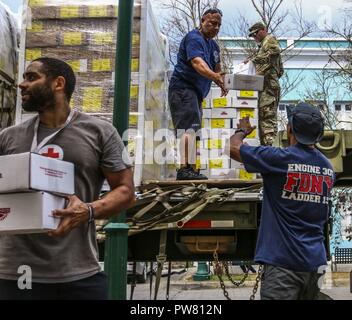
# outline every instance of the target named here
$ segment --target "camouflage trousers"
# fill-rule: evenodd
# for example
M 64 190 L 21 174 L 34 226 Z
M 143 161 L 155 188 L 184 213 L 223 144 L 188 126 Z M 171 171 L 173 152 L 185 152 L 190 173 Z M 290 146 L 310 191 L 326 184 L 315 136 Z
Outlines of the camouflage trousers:
M 259 133 L 260 141 L 261 145 L 272 145 L 276 137 L 278 129 L 277 112 L 278 105 L 280 97 L 280 90 L 265 89 L 259 94 L 258 113 L 258 117 Z

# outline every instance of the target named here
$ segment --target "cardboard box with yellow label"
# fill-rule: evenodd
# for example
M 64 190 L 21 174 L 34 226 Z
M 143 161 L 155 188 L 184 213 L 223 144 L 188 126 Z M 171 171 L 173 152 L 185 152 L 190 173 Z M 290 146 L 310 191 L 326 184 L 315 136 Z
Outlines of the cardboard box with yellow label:
M 236 97 L 240 99 L 257 99 L 258 95 L 258 91 L 237 90 L 236 93 Z
M 229 119 L 214 118 L 210 119 L 210 127 L 214 129 L 222 129 L 231 128 L 232 120 L 230 119 Z
M 237 109 L 228 107 L 229 108 L 215 108 L 211 110 L 211 118 L 220 118 L 229 119 L 233 119 L 237 118 Z
M 254 99 L 239 99 L 234 103 L 234 107 L 237 108 L 257 108 L 258 106 L 258 100 Z

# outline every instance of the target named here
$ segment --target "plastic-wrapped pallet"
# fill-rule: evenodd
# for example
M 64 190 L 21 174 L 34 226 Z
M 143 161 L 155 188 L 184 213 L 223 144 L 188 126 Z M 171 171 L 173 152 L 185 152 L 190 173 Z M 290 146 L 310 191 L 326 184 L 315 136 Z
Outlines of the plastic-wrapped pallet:
M 13 124 L 15 112 L 16 98 L 17 72 L 18 58 L 18 27 L 15 19 L 8 8 L 0 2 L 0 63 L 0 130 Z
M 77 78 L 76 87 L 71 102 L 71 107 L 98 117 L 108 121 L 112 121 L 114 102 L 116 43 L 118 19 L 118 1 L 114 0 L 40 0 L 24 0 L 24 30 L 21 36 L 21 73 L 31 60 L 41 57 L 51 57 L 64 60 L 72 66 Z M 131 142 L 129 148 L 131 156 L 143 154 L 143 159 L 145 151 L 145 142 L 142 138 L 146 120 L 152 122 L 154 131 L 168 126 L 164 123 L 167 119 L 166 100 L 167 85 L 165 78 L 165 73 L 167 69 L 168 48 L 165 39 L 160 32 L 154 18 L 149 0 L 135 0 L 134 8 L 131 62 L 130 123 L 130 128 L 141 132 L 126 135 Z M 145 165 L 142 158 L 135 167 L 135 182 L 137 186 L 145 179 L 162 179 L 167 167 L 157 164 Z M 17 121 L 28 118 L 25 113 Z M 21 110 L 19 101 L 16 110 Z
M 116 37 L 118 9 L 117 2 L 113 0 L 90 0 L 86 1 L 74 0 L 69 2 L 62 0 L 29 0 L 26 14 L 25 55 L 26 64 L 39 57 L 49 57 L 58 58 L 66 61 L 71 65 L 77 76 L 77 86 L 72 98 L 71 105 L 77 109 L 89 113 L 113 113 L 115 59 L 116 55 Z M 136 2 L 134 9 L 132 52 L 132 72 L 139 72 L 140 34 L 141 4 Z M 131 112 L 137 112 L 138 106 L 137 100 L 138 90 L 137 86 L 132 86 L 131 91 Z

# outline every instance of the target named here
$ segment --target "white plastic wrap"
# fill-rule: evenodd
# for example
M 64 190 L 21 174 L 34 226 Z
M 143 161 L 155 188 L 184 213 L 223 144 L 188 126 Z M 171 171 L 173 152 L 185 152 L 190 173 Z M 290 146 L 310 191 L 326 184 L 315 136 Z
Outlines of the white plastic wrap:
M 241 63 L 237 65 L 235 65 L 233 70 L 233 74 L 238 74 L 251 75 L 255 75 L 256 73 L 256 69 L 254 64 L 252 63 L 254 62 L 249 61 L 249 62 L 245 64 L 246 63 Z
M 0 1 L 0 44 L 1 42 L 0 51 L 0 70 L 13 80 L 15 80 L 17 74 L 18 50 L 18 29 L 17 24 L 15 19 L 9 10 Z
M 15 112 L 16 98 L 17 71 L 18 57 L 18 27 L 15 19 L 7 7 L 5 7 L 0 1 L 0 77 L 0 130 L 13 124 Z
M 77 78 L 76 87 L 71 103 L 72 107 L 108 121 L 112 120 L 114 101 L 114 91 L 118 1 L 114 0 L 43 0 L 26 0 L 24 9 L 21 53 L 22 69 L 32 60 L 41 57 L 51 57 L 61 59 L 70 64 L 75 72 Z M 165 39 L 161 34 L 154 18 L 149 0 L 134 1 L 134 7 L 131 72 L 130 115 L 130 126 L 133 130 L 124 137 L 129 139 L 129 147 L 130 155 L 138 157 L 135 162 L 135 183 L 139 186 L 144 179 L 164 179 L 166 165 L 155 163 L 145 165 L 146 152 L 158 146 L 158 142 L 150 149 L 148 144 L 152 139 L 148 141 L 143 137 L 145 121 L 153 122 L 153 133 L 160 128 L 168 128 L 168 120 L 170 116 L 166 111 L 167 89 L 165 74 L 167 68 L 168 48 Z M 20 101 L 18 101 L 17 110 L 21 110 Z M 18 123 L 26 117 L 18 117 Z

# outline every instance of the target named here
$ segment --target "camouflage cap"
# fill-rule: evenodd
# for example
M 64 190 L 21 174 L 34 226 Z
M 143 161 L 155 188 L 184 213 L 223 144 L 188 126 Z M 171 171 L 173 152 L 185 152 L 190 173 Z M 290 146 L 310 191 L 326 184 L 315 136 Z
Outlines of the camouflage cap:
M 265 28 L 266 28 L 266 25 L 262 22 L 258 22 L 256 23 L 249 28 L 249 32 L 248 36 L 250 37 L 256 32 Z

